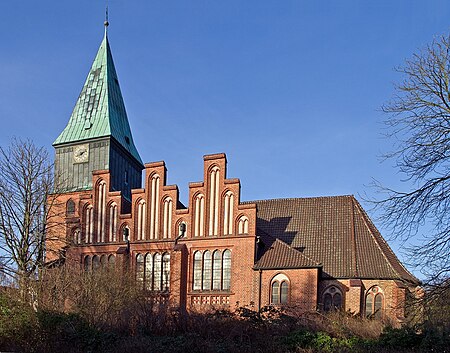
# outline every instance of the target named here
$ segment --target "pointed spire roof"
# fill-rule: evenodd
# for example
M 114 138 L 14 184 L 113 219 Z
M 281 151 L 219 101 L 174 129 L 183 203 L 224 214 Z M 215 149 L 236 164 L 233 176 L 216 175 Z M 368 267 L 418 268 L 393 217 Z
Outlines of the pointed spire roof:
M 65 143 L 79 142 L 90 139 L 111 136 L 133 156 L 142 165 L 142 161 L 134 144 L 115 68 L 107 35 L 107 23 L 105 20 L 105 34 L 79 97 L 66 127 L 54 142 L 53 147 Z

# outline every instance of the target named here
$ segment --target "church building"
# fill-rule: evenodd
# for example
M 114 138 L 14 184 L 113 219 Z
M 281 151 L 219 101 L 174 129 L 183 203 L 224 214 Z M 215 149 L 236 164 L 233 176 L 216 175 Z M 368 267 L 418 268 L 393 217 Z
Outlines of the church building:
M 388 317 L 399 322 L 405 318 L 405 299 L 414 292 L 419 282 L 401 263 L 381 235 L 355 197 L 349 195 L 328 197 L 279 199 L 252 201 L 240 200 L 240 179 L 228 178 L 226 154 L 203 155 L 203 180 L 189 183 L 188 205 L 181 204 L 177 185 L 166 185 L 167 171 L 164 161 L 143 163 L 134 143 L 110 48 L 105 21 L 105 34 L 69 121 L 53 144 L 55 151 L 55 202 L 52 210 L 54 227 L 49 227 L 47 241 L 47 261 L 65 261 L 66 265 L 77 266 L 83 271 L 98 271 L 104 266 L 131 273 L 145 290 L 166 299 L 172 305 L 188 310 L 207 310 L 211 308 L 235 308 L 242 305 L 257 310 L 268 305 L 296 307 L 299 311 L 331 310 L 337 308 L 370 317 Z

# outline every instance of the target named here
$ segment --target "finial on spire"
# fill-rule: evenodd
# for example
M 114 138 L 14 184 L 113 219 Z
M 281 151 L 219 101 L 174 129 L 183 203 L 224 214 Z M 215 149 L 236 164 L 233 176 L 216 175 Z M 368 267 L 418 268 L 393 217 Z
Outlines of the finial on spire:
M 109 25 L 108 16 L 108 5 L 106 5 L 105 19 L 104 23 L 105 29 L 106 31 L 106 29 Z

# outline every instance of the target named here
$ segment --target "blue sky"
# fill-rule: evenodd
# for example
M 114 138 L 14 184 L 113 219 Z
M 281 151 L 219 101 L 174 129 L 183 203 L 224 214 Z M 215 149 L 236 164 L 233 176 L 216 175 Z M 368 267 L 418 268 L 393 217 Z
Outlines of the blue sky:
M 183 203 L 187 201 L 187 183 L 203 179 L 202 155 L 225 151 L 229 160 L 228 176 L 241 178 L 243 200 L 351 194 L 375 194 L 368 186 L 373 177 L 394 188 L 406 188 L 391 162 L 380 163 L 380 154 L 392 149 L 392 142 L 382 137 L 384 116 L 379 109 L 393 94 L 393 84 L 402 78 L 393 69 L 440 34 L 449 33 L 450 1 L 282 1 L 278 0 L 176 1 L 109 0 L 110 27 L 109 38 L 135 142 L 144 162 L 165 160 L 168 168 L 168 182 L 179 186 Z M 81 0 L 76 1 L 24 0 L 0 2 L 0 145 L 6 145 L 12 136 L 28 137 L 49 148 L 68 120 L 102 38 L 105 1 Z M 403 260 L 398 242 L 390 242 Z

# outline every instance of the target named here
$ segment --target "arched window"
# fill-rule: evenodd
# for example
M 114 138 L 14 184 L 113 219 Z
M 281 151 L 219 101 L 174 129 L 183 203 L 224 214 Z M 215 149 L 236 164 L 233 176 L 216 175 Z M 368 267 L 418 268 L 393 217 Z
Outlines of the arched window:
M 187 237 L 187 225 L 185 221 L 180 221 L 178 225 L 178 237 L 185 236 L 183 237 Z
M 273 304 L 287 304 L 289 301 L 289 280 L 287 276 L 283 274 L 278 274 L 273 278 L 271 282 L 270 303 Z
M 221 252 L 217 250 L 213 252 L 213 270 L 212 289 L 215 290 L 220 290 L 221 288 L 222 276 L 222 259 Z
M 110 269 L 114 269 L 115 267 L 115 256 L 112 254 L 108 256 L 108 266 Z
M 145 240 L 145 231 L 146 223 L 145 225 L 146 213 L 146 204 L 144 200 L 140 200 L 137 206 L 137 240 Z
M 202 290 L 211 290 L 212 267 L 212 255 L 210 251 L 205 251 L 203 254 L 203 269 L 202 273 L 203 275 Z
M 154 280 L 153 275 L 153 256 L 151 253 L 147 253 L 145 257 L 145 288 L 148 290 L 153 290 L 153 284 Z
M 195 197 L 194 218 L 194 236 L 196 237 L 205 235 L 204 234 L 204 208 L 205 200 L 203 195 L 201 194 L 200 194 Z
M 195 251 L 193 259 L 193 290 L 201 290 L 208 291 L 212 290 L 216 291 L 220 290 L 225 291 L 230 291 L 231 271 L 231 251 L 227 249 L 222 252 L 218 249 L 213 252 L 209 250 L 203 251 L 205 252 Z
M 94 255 L 92 259 L 92 267 L 94 271 L 97 271 L 100 267 L 100 259 L 98 255 Z
M 249 230 L 249 222 L 247 217 L 246 216 L 242 216 L 239 218 L 238 225 L 238 233 L 241 234 L 248 234 Z
M 97 201 L 98 233 L 98 237 L 97 241 L 101 242 L 105 242 L 105 236 L 106 214 L 106 183 L 105 181 L 101 181 L 98 185 L 97 192 Z
M 75 212 L 75 202 L 71 199 L 70 198 L 67 202 L 66 207 L 66 211 L 67 215 L 73 215 Z
M 122 229 L 122 241 L 126 241 L 125 242 L 130 240 L 130 230 L 128 226 L 129 225 L 125 225 Z
M 234 196 L 232 192 L 231 191 L 227 191 L 224 196 L 224 235 L 229 235 L 233 234 L 233 230 L 234 210 Z
M 170 285 L 170 256 L 168 253 L 164 253 L 162 259 L 162 290 L 165 291 L 169 291 Z
M 150 188 L 151 188 L 150 199 L 150 239 L 157 239 L 157 234 L 159 227 L 159 206 L 160 198 L 159 200 L 160 179 L 159 175 L 156 174 L 151 177 Z
M 136 279 L 143 287 L 144 277 L 144 257 L 143 255 L 139 253 L 136 257 Z
M 219 182 L 220 180 L 219 175 L 220 169 L 216 166 L 211 169 L 209 179 L 210 196 L 209 199 L 209 235 L 218 235 L 219 203 Z
M 222 266 L 222 289 L 225 290 L 230 290 L 231 274 L 231 251 L 227 249 L 223 252 L 223 256 L 222 261 L 223 261 Z
M 288 300 L 288 285 L 287 281 L 282 281 L 280 287 L 280 304 L 287 304 Z
M 154 285 L 153 289 L 156 291 L 160 291 L 162 289 L 161 285 L 162 279 L 162 256 L 159 252 L 154 255 Z
M 91 271 L 92 267 L 92 261 L 90 256 L 88 254 L 86 257 L 85 255 L 84 262 L 84 270 L 87 272 Z
M 200 251 L 196 251 L 194 254 L 193 269 L 193 290 L 198 290 L 202 289 L 202 254 Z
M 383 314 L 384 304 L 384 296 L 381 288 L 377 286 L 372 286 L 367 292 L 365 302 L 365 316 L 369 318 L 382 318 Z
M 271 294 L 271 303 L 274 304 L 279 304 L 280 301 L 278 300 L 280 299 L 279 292 L 280 283 L 277 281 L 276 281 L 272 283 Z
M 100 257 L 100 264 L 102 268 L 106 268 L 107 262 L 107 256 L 104 254 L 103 253 Z
M 93 241 L 93 230 L 94 226 L 93 215 L 93 207 L 92 205 L 88 205 L 85 210 L 85 216 L 84 214 L 85 224 L 85 242 L 88 243 L 92 243 Z
M 117 240 L 117 205 L 116 203 L 112 203 L 109 208 L 109 241 L 112 242 L 116 242 Z
M 72 235 L 73 243 L 76 244 L 80 244 L 82 243 L 81 234 L 80 230 L 77 228 L 73 230 Z
M 172 216 L 172 207 L 173 203 L 171 198 L 168 197 L 164 199 L 163 206 L 163 237 L 164 239 L 169 238 L 171 238 L 171 234 Z
M 323 298 L 323 310 L 325 311 L 329 311 L 335 309 L 339 309 L 341 308 L 343 303 L 341 290 L 336 286 L 330 286 L 324 291 Z

